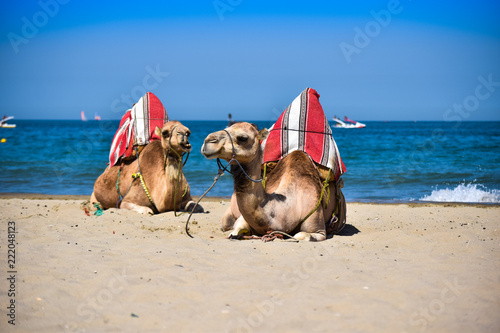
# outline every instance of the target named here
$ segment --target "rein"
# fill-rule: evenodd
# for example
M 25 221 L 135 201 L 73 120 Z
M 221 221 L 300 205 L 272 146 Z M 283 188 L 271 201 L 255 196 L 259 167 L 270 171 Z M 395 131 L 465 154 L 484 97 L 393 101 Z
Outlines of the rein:
M 153 207 L 154 212 L 159 214 L 159 211 L 153 200 L 145 183 L 140 167 L 139 158 L 139 154 L 136 146 L 135 149 L 137 160 L 138 172 L 133 174 L 132 175 L 132 181 L 125 195 L 121 195 L 119 183 L 120 174 L 124 164 L 123 161 L 118 172 L 117 177 L 116 188 L 119 196 L 119 200 L 117 201 L 116 208 L 120 208 L 119 207 L 124 198 L 129 192 L 135 180 L 139 179 L 142 187 L 148 198 Z M 176 207 L 176 198 L 177 192 L 179 185 L 180 179 L 180 175 L 182 168 L 186 163 L 189 157 L 189 152 L 183 164 L 182 160 L 184 155 L 179 154 L 176 150 L 171 149 L 171 135 L 169 139 L 169 148 L 167 152 L 164 152 L 165 156 L 164 163 L 164 170 L 166 169 L 168 156 L 170 151 L 174 152 L 177 156 L 179 160 L 179 169 L 177 177 L 177 182 L 174 188 L 174 215 L 177 216 Z M 187 192 L 187 184 L 186 188 L 182 196 L 184 197 Z M 177 126 L 173 126 L 172 133 L 174 128 Z
M 217 160 L 218 172 L 212 184 L 203 194 L 197 201 L 193 207 L 185 225 L 185 229 L 186 233 L 189 237 L 194 238 L 189 232 L 189 222 L 192 215 L 195 209 L 204 196 L 213 188 L 220 177 L 226 172 L 233 174 L 227 169 L 233 161 L 235 161 L 248 179 L 254 182 L 262 182 L 262 178 L 258 180 L 254 180 L 248 175 L 239 162 L 236 158 L 234 143 L 232 138 L 228 131 L 225 128 L 224 130 L 230 139 L 232 147 L 232 157 L 230 161 L 224 166 L 218 157 Z
M 213 188 L 220 177 L 220 176 L 224 175 L 224 170 L 228 171 L 227 170 L 228 165 L 229 167 L 230 161 L 226 166 L 222 168 L 220 166 L 216 176 L 213 183 L 197 201 L 193 207 L 190 214 L 189 215 L 185 225 L 185 229 L 186 233 L 190 238 L 194 238 L 189 232 L 189 221 L 195 209 L 206 194 Z
M 231 162 L 235 161 L 240 168 L 241 170 L 247 178 L 248 179 L 253 182 L 262 182 L 264 178 L 258 179 L 254 179 L 250 177 L 244 169 L 236 158 L 234 143 L 232 138 L 229 132 L 225 129 L 224 130 L 229 137 L 231 142 L 232 148 L 232 157 L 228 164 L 224 168 L 219 158 L 217 158 L 217 163 L 219 167 L 219 171 L 221 168 L 222 170 L 227 172 L 232 175 L 233 173 L 228 170 L 227 168 L 231 163 Z
M 168 156 L 170 151 L 174 152 L 177 155 L 179 162 L 177 178 L 176 186 L 175 184 L 174 189 L 174 204 L 173 202 L 174 210 L 174 216 L 177 217 L 176 203 L 177 193 L 179 187 L 181 170 L 185 165 L 186 164 L 189 157 L 189 153 L 188 151 L 187 156 L 184 162 L 185 163 L 182 163 L 183 155 L 172 149 L 170 148 L 172 147 L 171 140 L 173 136 L 175 128 L 178 126 L 176 125 L 172 128 L 171 133 L 169 139 L 169 147 L 168 151 L 165 156 L 164 169 L 165 170 L 166 169 Z M 186 187 L 182 196 L 183 198 L 187 192 L 188 188 L 188 186 L 186 182 Z M 182 134 L 183 138 L 186 134 Z M 179 132 L 176 134 L 180 134 Z

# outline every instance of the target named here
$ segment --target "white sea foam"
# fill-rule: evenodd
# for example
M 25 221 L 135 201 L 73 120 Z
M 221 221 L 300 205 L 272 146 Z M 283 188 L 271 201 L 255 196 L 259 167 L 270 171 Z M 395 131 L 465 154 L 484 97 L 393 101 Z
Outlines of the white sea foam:
M 433 190 L 431 194 L 420 199 L 420 201 L 447 202 L 457 202 L 480 203 L 500 203 L 500 190 L 495 189 L 489 190 L 480 184 L 464 183 L 457 186 L 453 189 L 446 188 L 446 189 Z

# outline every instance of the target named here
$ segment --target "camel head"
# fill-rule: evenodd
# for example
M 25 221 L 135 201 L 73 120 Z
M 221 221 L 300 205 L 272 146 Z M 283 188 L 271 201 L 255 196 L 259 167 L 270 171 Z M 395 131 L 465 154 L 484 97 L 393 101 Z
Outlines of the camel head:
M 189 153 L 191 150 L 191 145 L 189 142 L 188 138 L 191 133 L 188 128 L 178 121 L 170 121 L 164 124 L 162 128 L 156 127 L 155 131 L 156 135 L 161 136 L 161 143 L 164 150 L 167 151 L 169 148 L 175 151 L 179 154 L 185 153 Z
M 267 137 L 268 131 L 265 129 L 259 131 L 256 125 L 244 122 L 239 122 L 223 130 L 209 134 L 205 140 L 201 151 L 204 156 L 209 159 L 220 158 L 229 161 L 234 157 L 241 163 L 249 163 L 254 160 L 257 156 L 260 156 L 261 150 L 260 142 Z

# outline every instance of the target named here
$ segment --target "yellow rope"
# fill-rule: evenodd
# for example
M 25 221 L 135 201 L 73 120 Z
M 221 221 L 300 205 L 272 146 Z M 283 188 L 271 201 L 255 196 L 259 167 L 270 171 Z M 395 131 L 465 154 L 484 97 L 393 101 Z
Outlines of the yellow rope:
M 136 173 L 132 174 L 132 178 L 135 179 L 139 178 L 141 182 L 143 188 L 150 202 L 155 206 L 155 205 L 148 190 L 144 181 L 144 179 L 141 173 L 139 172 L 140 173 Z
M 264 163 L 264 167 L 262 181 L 263 188 L 265 191 L 266 187 L 266 177 L 267 165 L 268 164 Z
M 329 187 L 329 180 L 330 172 L 327 177 L 323 183 L 323 185 L 320 197 L 315 207 L 301 222 L 302 223 L 304 222 L 318 209 L 321 204 L 325 189 L 329 189 L 327 190 L 328 194 L 328 199 L 329 199 L 330 194 Z M 328 203 L 328 201 L 327 200 L 327 205 Z

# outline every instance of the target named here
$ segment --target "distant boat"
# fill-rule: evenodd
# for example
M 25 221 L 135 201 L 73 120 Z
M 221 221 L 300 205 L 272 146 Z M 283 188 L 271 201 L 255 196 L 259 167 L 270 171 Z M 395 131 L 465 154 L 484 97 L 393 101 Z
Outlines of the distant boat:
M 86 119 L 84 111 L 81 111 L 81 120 L 85 122 L 86 120 L 87 122 L 87 117 Z
M 101 117 L 96 113 L 95 112 L 94 120 L 99 121 L 101 120 Z
M 337 128 L 362 128 L 366 127 L 366 125 L 360 122 L 348 119 L 345 115 L 344 120 L 344 121 L 343 121 L 336 117 L 333 118 L 333 120 L 337 123 L 332 127 Z
M 16 124 L 7 124 L 6 122 L 14 118 L 13 116 L 8 116 L 10 117 L 4 117 L 4 118 L 0 120 L 0 128 L 15 128 L 16 126 Z

